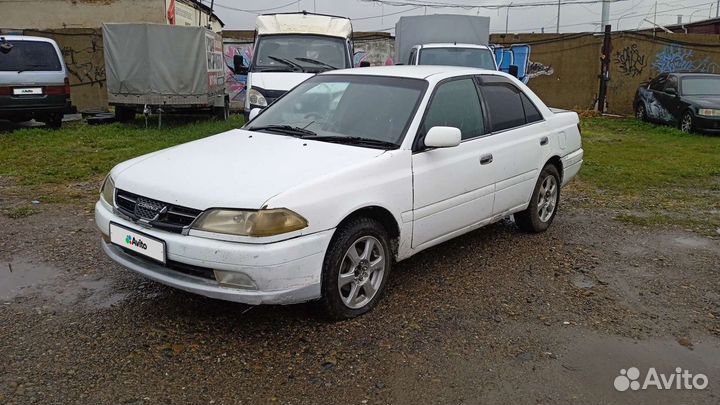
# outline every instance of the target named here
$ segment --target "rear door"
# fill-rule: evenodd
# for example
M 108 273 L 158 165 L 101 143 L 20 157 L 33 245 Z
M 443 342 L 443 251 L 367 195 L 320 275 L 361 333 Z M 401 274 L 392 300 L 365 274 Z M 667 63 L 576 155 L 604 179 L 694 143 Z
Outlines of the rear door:
M 544 149 L 550 148 L 552 142 L 557 142 L 557 135 L 547 130 L 547 126 L 541 114 L 528 97 L 510 80 L 504 77 L 487 75 L 477 77 L 489 121 L 494 148 L 493 153 L 492 177 L 496 179 L 493 215 L 500 215 L 523 208 L 528 202 L 538 176 Z

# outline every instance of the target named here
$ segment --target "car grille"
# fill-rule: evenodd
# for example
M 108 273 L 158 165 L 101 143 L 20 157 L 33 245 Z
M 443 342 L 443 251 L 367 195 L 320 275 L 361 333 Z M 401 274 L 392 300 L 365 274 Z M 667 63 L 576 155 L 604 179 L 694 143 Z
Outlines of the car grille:
M 216 280 L 213 269 L 204 267 L 197 266 L 170 260 L 167 261 L 164 267 L 170 270 L 189 275 L 210 280 Z M 144 256 L 128 249 L 121 247 L 125 253 L 145 262 L 156 264 L 156 262 L 151 262 Z
M 189 226 L 199 215 L 203 211 L 175 205 L 144 197 L 139 195 L 122 190 L 116 188 L 115 201 L 115 205 L 120 212 L 134 220 L 143 220 L 156 228 L 176 233 L 181 233 L 184 228 Z

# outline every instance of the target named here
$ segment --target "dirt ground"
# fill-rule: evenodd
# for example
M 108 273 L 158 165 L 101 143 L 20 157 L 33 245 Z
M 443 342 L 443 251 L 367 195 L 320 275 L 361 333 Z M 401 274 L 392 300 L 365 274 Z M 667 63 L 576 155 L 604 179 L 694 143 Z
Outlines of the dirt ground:
M 493 403 L 719 403 L 720 397 L 720 237 L 708 237 L 673 228 L 643 228 L 618 222 L 608 210 L 575 210 L 569 197 L 547 234 L 523 235 L 508 219 L 428 250 L 396 266 L 384 299 L 372 313 L 354 320 L 331 324 L 314 314 L 313 304 L 282 307 L 251 307 L 193 296 L 146 280 L 112 263 L 101 251 L 91 212 L 78 205 L 40 204 L 36 215 L 15 219 L 0 215 L 0 403 L 9 403 Z M 660 373 L 672 374 L 677 367 L 708 376 L 709 384 L 705 390 L 649 390 L 617 392 L 612 385 L 620 370 L 635 366 L 644 374 L 652 366 Z

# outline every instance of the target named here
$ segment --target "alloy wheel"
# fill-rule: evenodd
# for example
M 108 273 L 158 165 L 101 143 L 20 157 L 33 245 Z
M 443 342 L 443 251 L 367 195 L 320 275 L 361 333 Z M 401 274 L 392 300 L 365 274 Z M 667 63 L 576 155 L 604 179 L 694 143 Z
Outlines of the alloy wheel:
M 338 276 L 338 288 L 342 302 L 350 309 L 360 309 L 372 301 L 382 284 L 386 266 L 386 253 L 384 247 L 374 236 L 363 236 L 352 243 L 342 259 Z
M 537 207 L 539 220 L 546 223 L 552 216 L 556 208 L 558 195 L 558 187 L 556 178 L 548 174 L 542 182 L 537 194 L 538 202 Z

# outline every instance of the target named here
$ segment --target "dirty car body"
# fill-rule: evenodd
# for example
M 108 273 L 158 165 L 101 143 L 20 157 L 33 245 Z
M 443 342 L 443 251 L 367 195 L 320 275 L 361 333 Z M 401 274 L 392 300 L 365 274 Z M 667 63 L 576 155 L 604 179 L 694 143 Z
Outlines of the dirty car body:
M 48 38 L 18 35 L 0 36 L 0 119 L 6 119 L 16 122 L 27 121 L 34 118 L 53 127 L 60 127 L 64 113 L 71 112 L 70 95 L 70 88 L 67 69 L 60 50 L 55 42 Z
M 346 318 L 368 311 L 377 300 L 393 262 L 405 259 L 420 251 L 513 214 L 534 231 L 546 230 L 556 211 L 560 188 L 578 173 L 583 159 L 577 114 L 551 110 L 523 84 L 505 73 L 458 67 L 394 66 L 326 72 L 307 80 L 258 115 L 242 128 L 142 156 L 117 165 L 108 176 L 96 207 L 96 222 L 103 235 L 102 247 L 111 258 L 126 267 L 161 283 L 210 297 L 251 304 L 287 304 L 321 299 L 333 317 Z
M 694 131 L 720 133 L 720 75 L 704 73 L 666 73 L 658 76 L 649 82 L 640 86 L 637 90 L 633 106 L 638 119 L 675 126 L 686 132 Z

